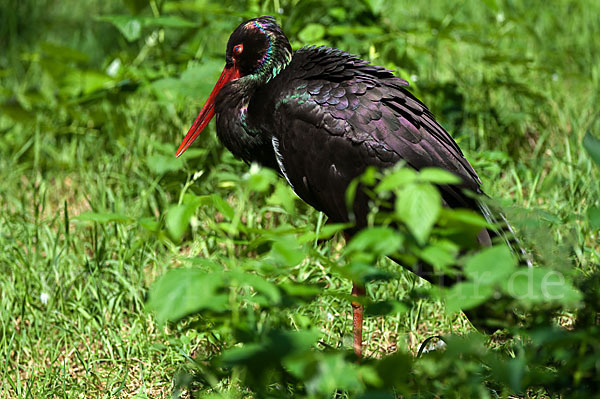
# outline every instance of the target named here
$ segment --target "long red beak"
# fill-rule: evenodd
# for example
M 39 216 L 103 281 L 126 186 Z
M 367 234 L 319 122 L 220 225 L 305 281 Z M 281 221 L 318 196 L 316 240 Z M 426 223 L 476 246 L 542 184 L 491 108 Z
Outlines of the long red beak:
M 224 85 L 229 82 L 238 79 L 240 76 L 238 69 L 234 66 L 229 67 L 225 67 L 210 95 L 207 101 L 201 110 L 179 147 L 176 153 L 176 157 L 178 157 L 191 145 L 201 132 L 208 124 L 214 115 L 215 100 L 217 95 Z

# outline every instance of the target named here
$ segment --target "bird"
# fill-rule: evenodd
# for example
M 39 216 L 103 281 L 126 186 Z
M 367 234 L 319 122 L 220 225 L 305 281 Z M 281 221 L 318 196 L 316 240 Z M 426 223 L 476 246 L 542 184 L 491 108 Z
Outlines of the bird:
M 401 163 L 416 170 L 434 166 L 449 171 L 460 179 L 460 183 L 439 186 L 444 206 L 471 209 L 491 218 L 491 211 L 471 194 L 482 195 L 481 180 L 449 133 L 437 122 L 429 109 L 408 90 L 409 82 L 396 76 L 392 70 L 376 65 L 339 49 L 309 46 L 293 51 L 288 39 L 274 17 L 262 16 L 241 23 L 232 33 L 227 43 L 224 69 L 208 98 L 176 152 L 177 158 L 185 152 L 215 115 L 218 140 L 236 157 L 248 163 L 257 163 L 276 171 L 302 200 L 327 216 L 330 223 L 348 223 L 351 219 L 354 225 L 345 231 L 346 238 L 351 237 L 366 226 L 370 198 L 363 192 L 357 192 L 352 207 L 348 209 L 345 196 L 348 186 L 371 166 L 383 171 Z M 362 355 L 363 305 L 353 300 L 353 350 L 359 359 Z M 418 267 L 411 270 L 430 281 L 447 285 L 453 282 L 442 278 L 435 281 L 430 269 Z M 483 228 L 477 239 L 482 246 L 489 246 L 497 232 Z M 353 282 L 352 295 L 358 297 L 366 294 L 362 283 Z

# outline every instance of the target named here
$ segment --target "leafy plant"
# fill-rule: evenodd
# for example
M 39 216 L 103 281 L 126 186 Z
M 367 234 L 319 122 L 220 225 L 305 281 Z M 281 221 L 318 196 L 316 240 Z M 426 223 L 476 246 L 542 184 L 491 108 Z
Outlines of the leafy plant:
M 0 396 L 14 398 L 134 396 L 293 397 L 460 397 L 536 396 L 593 397 L 598 393 L 598 352 L 599 176 L 594 159 L 599 85 L 598 2 L 587 0 L 544 3 L 497 0 L 480 2 L 353 1 L 167 1 L 157 0 L 57 1 L 7 0 L 0 13 L 0 317 Z M 223 66 L 223 47 L 238 22 L 259 15 L 275 15 L 295 48 L 309 44 L 334 46 L 398 71 L 453 136 L 480 175 L 487 193 L 499 199 L 534 255 L 537 271 L 512 282 L 550 282 L 549 291 L 532 290 L 530 295 L 510 295 L 509 279 L 518 269 L 501 244 L 476 255 L 449 228 L 471 235 L 486 223 L 475 214 L 439 208 L 434 184 L 449 175 L 400 169 L 381 177 L 373 201 L 385 201 L 391 189 L 421 195 L 424 203 L 387 204 L 372 215 L 373 226 L 345 243 L 340 233 L 346 226 L 326 224 L 325 217 L 306 206 L 272 171 L 238 162 L 218 144 L 212 127 L 177 161 L 173 156 L 179 136 L 188 129 Z M 357 364 L 350 350 L 350 280 L 368 281 L 365 326 L 367 359 Z M 449 275 L 467 272 L 466 279 L 448 291 L 437 290 L 385 258 L 391 254 L 407 266 L 420 259 Z M 492 304 L 478 320 L 516 308 L 512 327 L 493 337 L 477 335 L 458 309 L 477 315 L 479 304 Z M 422 224 L 411 212 L 419 204 L 428 216 Z M 497 266 L 493 273 L 481 275 L 489 262 Z

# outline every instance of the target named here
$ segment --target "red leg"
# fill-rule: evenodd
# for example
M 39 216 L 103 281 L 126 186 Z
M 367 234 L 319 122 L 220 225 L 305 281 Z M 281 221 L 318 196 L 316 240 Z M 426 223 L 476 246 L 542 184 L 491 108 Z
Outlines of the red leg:
M 353 315 L 353 346 L 355 354 L 360 358 L 362 357 L 362 340 L 363 318 L 363 306 L 361 303 L 352 301 Z M 353 282 L 352 295 L 356 297 L 363 296 L 365 295 L 365 286 Z

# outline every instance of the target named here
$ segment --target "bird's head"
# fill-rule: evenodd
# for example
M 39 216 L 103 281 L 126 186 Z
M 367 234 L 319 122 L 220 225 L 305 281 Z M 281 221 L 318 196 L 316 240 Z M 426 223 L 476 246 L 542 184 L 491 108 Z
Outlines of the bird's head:
M 268 79 L 272 78 L 273 71 L 286 66 L 291 59 L 292 55 L 291 47 L 287 38 L 273 17 L 259 17 L 243 23 L 237 27 L 230 37 L 227 45 L 226 58 L 226 67 L 232 67 L 237 69 L 241 77 L 253 75 L 258 79 Z
M 215 101 L 218 93 L 229 82 L 240 79 L 252 81 L 254 85 L 264 84 L 275 76 L 288 65 L 292 57 L 292 50 L 287 38 L 273 17 L 266 16 L 249 20 L 239 25 L 232 34 L 229 39 L 226 52 L 226 65 L 207 101 L 177 150 L 176 156 L 179 157 L 191 144 L 208 124 L 214 115 Z

